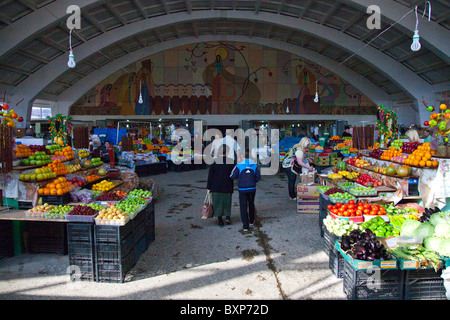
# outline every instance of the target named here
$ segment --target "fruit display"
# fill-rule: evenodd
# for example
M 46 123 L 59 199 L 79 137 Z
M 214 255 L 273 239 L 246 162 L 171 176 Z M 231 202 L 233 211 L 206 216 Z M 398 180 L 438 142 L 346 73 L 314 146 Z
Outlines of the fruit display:
M 402 151 L 406 153 L 411 153 L 415 151 L 421 144 L 418 142 L 405 142 L 402 147 Z
M 94 174 L 90 175 L 86 177 L 88 183 L 95 181 L 101 178 L 98 175 Z
M 70 181 L 71 184 L 75 187 L 82 187 L 85 183 L 86 185 L 86 181 L 81 178 L 77 177 L 73 177 Z
M 315 148 L 315 152 L 317 153 L 321 153 L 324 152 L 324 148 L 320 146 L 316 146 Z
M 62 147 L 59 145 L 53 144 L 55 145 L 48 145 L 47 144 L 46 149 L 49 150 L 50 154 L 55 154 L 55 152 L 57 152 L 62 151 Z
M 87 150 L 83 149 L 82 149 L 78 151 L 78 154 L 77 154 L 80 159 L 84 159 L 89 157 L 90 155 L 90 154 Z
M 90 161 L 85 159 L 83 159 L 85 160 L 81 162 L 81 164 L 84 169 L 88 169 L 92 167 L 92 165 Z
M 46 154 L 45 152 L 38 151 L 34 153 L 35 154 L 30 156 L 26 159 L 22 159 L 20 163 L 23 166 L 29 166 L 27 165 L 36 166 L 43 166 L 48 164 L 52 162 L 51 157 L 51 156 Z
M 328 186 L 317 186 L 317 189 L 319 193 L 323 193 L 330 189 L 332 187 Z
M 351 154 L 358 153 L 359 150 L 357 148 L 351 147 L 350 146 L 349 151 Z
M 116 204 L 116 208 L 121 210 L 126 214 L 129 216 L 133 215 L 137 210 L 141 208 L 141 205 L 139 204 L 133 204 L 129 202 L 123 201 L 121 201 Z
M 329 173 L 327 177 L 332 180 L 336 180 L 344 178 L 343 177 L 342 175 L 335 173 Z
M 103 165 L 104 164 L 102 160 L 100 159 L 102 158 L 93 158 L 91 161 L 92 167 L 98 167 Z
M 66 161 L 73 160 L 74 158 L 74 152 L 70 146 L 60 149 L 62 150 L 60 151 L 55 151 L 53 156 L 52 159 L 59 159 L 65 161 L 62 159 L 66 159 Z
M 324 195 L 330 195 L 336 193 L 342 193 L 346 192 L 341 189 L 336 187 L 333 187 L 329 188 L 326 192 L 325 190 Z
M 344 183 L 339 183 L 339 186 L 342 190 L 347 191 L 351 189 L 351 188 L 355 186 L 356 185 L 352 182 L 342 182 Z
M 54 208 L 47 212 L 55 214 L 61 214 L 63 215 L 69 212 L 74 208 L 73 206 L 65 205 L 58 205 L 60 206 L 55 206 Z
M 410 165 L 421 167 L 436 167 L 440 164 L 436 161 L 431 159 L 432 155 L 430 147 L 430 143 L 424 143 L 423 145 L 419 145 L 416 150 L 412 152 L 405 161 L 405 164 Z
M 107 174 L 106 170 L 102 167 L 98 170 L 97 174 L 100 176 L 106 176 Z
M 338 161 L 337 165 L 336 163 L 336 168 L 340 171 L 345 171 L 347 168 L 347 163 L 344 161 Z
M 345 177 L 350 180 L 354 180 L 358 179 L 358 178 L 360 175 L 360 173 L 356 172 L 351 172 Z
M 50 205 L 46 203 L 43 205 L 39 205 L 28 210 L 27 212 L 27 216 L 34 217 L 44 218 L 46 212 L 51 210 L 55 207 L 54 205 Z
M 123 225 L 129 220 L 129 216 L 124 212 L 120 209 L 116 208 L 117 207 L 113 205 L 101 210 L 96 218 L 95 217 L 96 224 L 117 225 Z
M 375 188 L 371 187 L 361 187 L 355 186 L 351 188 L 350 187 L 349 193 L 355 196 L 366 196 L 377 195 L 377 191 Z
M 99 211 L 107 207 L 98 203 L 92 203 L 88 205 L 88 206 L 97 211 Z
M 402 151 L 400 150 L 396 150 L 395 148 L 391 147 L 389 149 L 384 151 L 380 158 L 382 160 L 392 161 L 390 160 L 394 157 L 399 157 L 402 153 Z
M 107 192 L 115 188 L 115 184 L 109 181 L 105 180 L 101 181 L 101 182 L 94 185 L 93 184 L 92 190 L 94 191 L 98 191 Z
M 123 199 L 124 198 L 114 192 L 105 192 L 107 193 L 103 193 L 97 197 L 96 201 L 119 201 Z
M 34 173 L 26 174 L 21 174 L 19 178 L 20 181 L 31 182 L 35 182 L 44 181 L 49 179 L 56 178 L 56 173 L 52 172 L 50 168 L 39 168 L 34 170 Z
M 341 236 L 347 235 L 353 230 L 360 229 L 360 226 L 356 223 L 350 220 L 340 219 L 335 219 L 330 216 L 331 215 L 326 215 L 328 216 L 323 220 L 323 222 L 327 230 L 338 237 L 343 237 Z
M 400 231 L 396 228 L 395 228 L 384 220 L 384 219 L 379 216 L 377 216 L 361 224 L 361 228 L 364 230 L 369 229 L 378 237 L 395 237 L 400 235 Z
M 354 217 L 363 216 L 363 211 L 355 209 L 357 208 L 357 206 L 355 200 L 351 200 L 346 204 L 344 204 L 339 202 L 333 205 L 328 205 L 327 207 L 328 211 L 329 211 L 334 214 L 341 217 Z
M 371 164 L 365 160 L 361 159 L 355 158 L 352 157 L 346 161 L 348 165 L 349 164 L 360 168 L 362 168 L 366 167 L 371 166 Z
M 58 176 L 64 175 L 65 174 L 69 174 L 70 172 L 66 166 L 64 165 L 62 160 L 55 160 L 50 164 L 47 166 Z
M 77 215 L 82 216 L 92 216 L 96 215 L 98 211 L 91 206 L 92 205 L 81 204 L 76 206 L 74 206 L 72 211 L 71 211 L 67 214 L 71 216 Z
M 395 149 L 396 150 L 400 150 L 404 144 L 404 140 L 400 139 L 396 139 L 398 140 L 394 140 L 391 144 L 390 147 Z
M 347 192 L 337 192 L 329 195 L 330 199 L 331 202 L 336 203 L 347 203 L 350 201 L 355 201 L 356 199 L 354 196 Z
M 45 188 L 40 188 L 38 191 L 39 195 L 63 195 L 69 193 L 75 186 L 66 180 L 67 179 L 63 177 L 55 179 L 53 182 L 47 184 Z
M 340 140 L 342 139 L 338 136 L 334 136 L 328 139 L 331 141 L 338 140 Z
M 29 156 L 33 156 L 34 154 L 34 153 L 28 146 L 24 145 L 18 145 L 16 146 L 15 155 L 17 157 L 28 158 Z
M 364 186 L 371 187 L 381 186 L 383 185 L 382 182 L 377 180 L 373 178 L 369 175 L 365 174 L 361 174 L 356 181 L 359 184 Z
M 119 190 L 114 191 L 112 192 L 116 194 L 120 197 L 123 198 L 127 197 L 128 193 L 124 192 L 126 191 Z
M 140 189 L 136 189 L 132 191 L 128 194 L 129 199 L 130 198 L 135 197 L 147 198 L 150 198 L 152 196 L 152 192 L 147 190 Z
M 369 156 L 376 159 L 380 159 L 383 153 L 383 151 L 379 149 L 373 149 L 369 154 Z
M 71 165 L 67 165 L 66 167 L 69 172 L 69 173 L 73 173 L 78 171 L 81 170 L 81 165 L 79 164 L 69 164 Z

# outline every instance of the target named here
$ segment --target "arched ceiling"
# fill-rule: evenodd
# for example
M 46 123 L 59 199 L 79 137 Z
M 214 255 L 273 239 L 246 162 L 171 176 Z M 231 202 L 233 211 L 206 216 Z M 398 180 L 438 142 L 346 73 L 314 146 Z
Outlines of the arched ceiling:
M 31 99 L 46 95 L 61 96 L 64 92 L 92 73 L 113 62 L 136 51 L 172 40 L 205 36 L 236 36 L 280 42 L 316 53 L 339 64 L 381 32 L 378 30 L 369 30 L 366 25 L 366 3 L 379 4 L 382 11 L 382 31 L 401 17 L 393 14 L 406 13 L 417 4 L 421 13 L 424 1 L 402 0 L 395 1 L 333 0 L 257 0 L 251 1 L 231 0 L 227 1 L 183 0 L 84 0 L 76 1 L 82 12 L 82 29 L 77 31 L 72 40 L 78 65 L 71 71 L 67 67 L 69 35 L 65 22 L 68 16 L 65 12 L 68 5 L 75 3 L 71 0 L 12 0 L 0 2 L 0 84 L 12 86 L 33 93 Z M 392 67 L 418 85 L 428 86 L 449 81 L 450 75 L 448 42 L 450 21 L 450 4 L 444 0 L 433 0 L 431 22 L 420 19 L 422 49 L 418 52 L 410 52 L 412 31 L 415 23 L 412 14 L 376 39 L 365 49 L 343 64 L 348 70 L 368 80 L 387 94 L 397 94 L 412 97 L 411 90 L 403 83 L 409 80 L 389 77 L 391 70 L 383 70 L 380 66 L 387 60 Z M 201 16 L 209 16 L 207 21 Z

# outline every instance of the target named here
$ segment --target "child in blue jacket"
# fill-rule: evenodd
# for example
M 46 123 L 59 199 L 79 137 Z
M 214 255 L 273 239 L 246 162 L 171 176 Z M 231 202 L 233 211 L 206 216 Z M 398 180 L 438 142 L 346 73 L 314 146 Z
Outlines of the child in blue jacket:
M 256 191 L 256 185 L 261 179 L 261 174 L 257 164 L 249 158 L 248 148 L 245 151 L 245 159 L 236 165 L 230 176 L 233 179 L 237 179 L 238 181 L 239 198 L 241 219 L 243 224 L 244 231 L 248 231 L 249 227 L 254 225 L 255 221 L 255 205 L 254 203 Z

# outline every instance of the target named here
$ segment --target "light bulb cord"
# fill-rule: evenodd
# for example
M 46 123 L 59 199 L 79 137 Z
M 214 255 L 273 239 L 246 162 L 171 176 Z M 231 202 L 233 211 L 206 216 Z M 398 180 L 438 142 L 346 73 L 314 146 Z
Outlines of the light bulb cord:
M 69 34 L 69 44 L 70 52 L 72 52 L 72 38 L 71 40 L 72 36 L 72 29 L 70 29 Z

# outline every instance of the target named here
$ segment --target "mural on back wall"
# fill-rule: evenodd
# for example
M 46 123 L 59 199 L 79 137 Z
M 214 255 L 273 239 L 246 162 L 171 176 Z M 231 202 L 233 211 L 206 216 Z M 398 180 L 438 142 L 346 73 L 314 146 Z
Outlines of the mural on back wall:
M 166 114 L 183 115 L 208 114 L 359 114 L 376 115 L 377 109 L 375 105 L 351 85 L 320 66 L 283 51 L 246 43 L 215 42 L 194 44 L 161 52 L 137 62 L 127 68 L 128 73 L 122 70 L 107 78 L 88 92 L 71 107 L 70 115 L 162 115 Z M 314 103 L 316 85 L 320 96 L 320 103 Z

